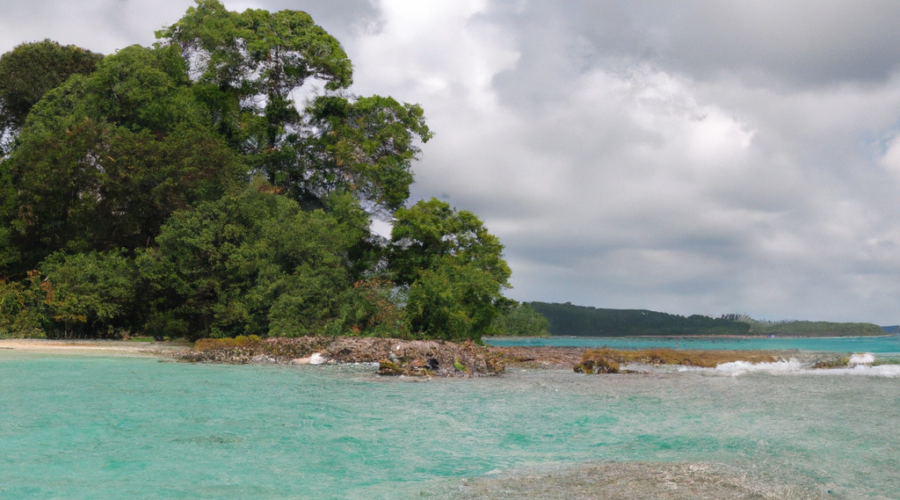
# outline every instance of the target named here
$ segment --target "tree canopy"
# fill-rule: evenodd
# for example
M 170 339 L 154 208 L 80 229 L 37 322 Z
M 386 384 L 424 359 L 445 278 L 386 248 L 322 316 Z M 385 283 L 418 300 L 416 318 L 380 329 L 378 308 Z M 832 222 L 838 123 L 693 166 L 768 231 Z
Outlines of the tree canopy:
M 20 44 L 11 51 L 0 56 L 0 137 L 9 140 L 23 126 L 32 107 L 50 90 L 58 86 L 74 74 L 87 74 L 93 72 L 102 55 L 91 52 L 72 45 L 62 46 L 56 42 L 46 39 L 40 42 Z
M 154 47 L 130 46 L 106 56 L 47 40 L 19 46 L 0 57 L 0 125 L 4 142 L 0 170 L 0 334 L 15 330 L 52 336 L 118 336 L 126 333 L 199 338 L 207 336 L 332 334 L 389 335 L 423 338 L 480 338 L 508 302 L 501 296 L 511 273 L 502 258 L 502 245 L 473 214 L 433 200 L 407 205 L 420 144 L 432 138 L 421 107 L 382 96 L 357 96 L 351 92 L 352 64 L 338 41 L 302 12 L 253 10 L 230 12 L 217 0 L 198 0 L 182 19 L 158 32 Z M 391 242 L 372 234 L 368 228 L 372 217 L 396 219 Z M 310 95 L 305 102 L 295 102 L 295 95 Z

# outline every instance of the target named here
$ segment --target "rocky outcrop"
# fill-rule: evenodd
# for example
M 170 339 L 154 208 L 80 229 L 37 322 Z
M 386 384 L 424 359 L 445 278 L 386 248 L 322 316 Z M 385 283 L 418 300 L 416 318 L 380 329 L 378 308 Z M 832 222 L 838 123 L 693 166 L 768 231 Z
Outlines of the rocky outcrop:
M 507 367 L 530 369 L 571 369 L 573 365 L 578 364 L 586 349 L 573 347 L 531 346 L 515 346 L 497 347 L 493 346 L 488 348 L 491 353 L 497 355 Z
M 603 356 L 592 359 L 586 359 L 574 366 L 574 371 L 577 373 L 595 374 L 608 373 L 619 373 L 620 369 L 619 363 L 613 359 Z
M 379 363 L 378 373 L 384 375 L 463 377 L 495 375 L 505 371 L 501 357 L 470 341 L 461 343 L 426 340 L 408 341 L 388 338 L 328 337 L 273 338 L 267 339 L 237 337 L 237 339 L 209 339 L 198 341 L 193 350 L 180 354 L 178 358 L 185 361 L 194 362 L 241 364 L 318 364 L 323 362 L 332 363 Z
M 616 350 L 608 348 L 590 349 L 585 351 L 579 364 L 575 365 L 574 371 L 580 373 L 594 374 L 611 373 L 619 373 L 623 364 L 632 363 L 651 365 L 677 365 L 710 368 L 714 368 L 720 364 L 739 361 L 745 361 L 754 363 L 778 361 L 773 352 L 765 351 L 724 351 L 702 350 L 649 349 L 641 350 Z

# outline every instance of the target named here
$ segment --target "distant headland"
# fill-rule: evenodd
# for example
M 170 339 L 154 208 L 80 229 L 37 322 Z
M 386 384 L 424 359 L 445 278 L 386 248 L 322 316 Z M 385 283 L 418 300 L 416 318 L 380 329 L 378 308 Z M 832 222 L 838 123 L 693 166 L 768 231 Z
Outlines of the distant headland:
M 646 336 L 767 336 L 826 337 L 849 336 L 878 336 L 892 333 L 873 323 L 839 323 L 819 321 L 764 321 L 738 314 L 727 314 L 717 318 L 701 315 L 684 316 L 646 310 L 596 308 L 565 303 L 531 302 L 527 305 L 549 321 L 548 331 L 552 335 L 603 337 Z

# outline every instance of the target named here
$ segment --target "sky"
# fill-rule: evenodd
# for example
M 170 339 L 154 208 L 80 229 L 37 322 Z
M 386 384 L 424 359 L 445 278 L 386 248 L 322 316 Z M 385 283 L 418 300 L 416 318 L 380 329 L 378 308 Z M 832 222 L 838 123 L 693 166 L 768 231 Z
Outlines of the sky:
M 872 322 L 886 326 L 900 323 L 900 29 L 900 2 L 871 0 L 684 0 L 541 0 L 224 0 L 228 9 L 304 10 L 341 42 L 354 64 L 354 93 L 386 95 L 423 106 L 435 138 L 422 146 L 411 202 L 434 196 L 478 215 L 506 246 L 504 254 L 514 273 L 507 296 L 522 301 L 570 302 L 594 307 L 644 309 L 681 314 L 748 314 L 756 318 Z M 48 38 L 106 54 L 132 44 L 151 45 L 154 31 L 178 20 L 192 0 L 3 0 L 0 10 L 0 53 L 20 43 Z

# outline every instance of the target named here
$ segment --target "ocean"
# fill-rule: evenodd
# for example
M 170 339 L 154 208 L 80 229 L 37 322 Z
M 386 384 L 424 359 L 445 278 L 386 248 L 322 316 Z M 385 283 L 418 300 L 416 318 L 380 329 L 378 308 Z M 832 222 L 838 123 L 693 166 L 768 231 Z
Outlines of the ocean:
M 561 370 L 513 370 L 499 378 L 417 380 L 378 377 L 371 366 L 248 366 L 183 364 L 148 358 L 58 355 L 0 351 L 0 498 L 8 500 L 40 498 L 95 499 L 141 498 L 354 499 L 597 498 L 596 491 L 614 491 L 602 498 L 650 498 L 663 487 L 666 498 L 900 498 L 900 367 L 895 365 L 812 371 L 788 360 L 765 367 L 734 365 L 713 370 L 671 368 L 643 374 L 589 376 Z

